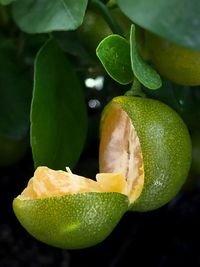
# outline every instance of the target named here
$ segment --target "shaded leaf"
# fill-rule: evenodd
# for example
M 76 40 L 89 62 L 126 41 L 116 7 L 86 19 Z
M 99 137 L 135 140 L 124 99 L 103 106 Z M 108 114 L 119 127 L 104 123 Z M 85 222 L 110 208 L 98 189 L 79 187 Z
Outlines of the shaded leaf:
M 161 79 L 158 73 L 149 65 L 143 60 L 138 51 L 137 46 L 135 32 L 135 27 L 133 24 L 131 27 L 130 41 L 130 45 L 131 63 L 132 69 L 135 76 L 144 86 L 150 89 L 157 89 L 161 87 L 162 83 Z
M 178 85 L 164 79 L 162 87 L 158 90 L 152 91 L 154 90 L 145 90 L 145 94 L 146 93 L 148 97 L 157 99 L 165 103 L 175 109 L 183 119 L 191 131 L 198 130 L 200 130 L 200 123 L 199 125 L 200 117 L 200 111 L 199 107 L 200 99 L 200 86 L 196 87 L 182 86 Z
M 64 51 L 73 56 L 77 57 L 79 68 L 82 63 L 92 66 L 90 65 L 94 65 L 96 63 L 94 60 L 84 47 L 77 36 L 77 32 L 75 31 L 63 31 L 59 32 L 55 32 L 54 31 L 53 36 L 56 40 L 62 49 Z
M 16 140 L 20 140 L 26 135 L 30 125 L 29 118 L 31 97 L 32 95 L 32 89 L 30 84 L 24 76 L 24 72 L 17 59 L 16 54 L 15 48 L 12 42 L 1 39 L 0 42 L 0 123 L 0 133 L 12 139 Z
M 118 4 L 124 13 L 134 22 L 144 28 L 178 44 L 200 50 L 200 15 L 199 17 L 200 9 L 200 0 L 181 0 L 183 1 L 177 0 L 117 0 Z
M 101 41 L 96 50 L 96 53 L 102 64 L 109 75 L 115 80 L 121 84 L 127 84 L 133 81 L 133 73 L 131 68 L 130 53 L 130 46 L 128 41 L 124 38 L 118 35 L 114 34 L 107 37 Z
M 13 15 L 16 22 L 21 29 L 26 32 L 31 33 L 41 33 L 54 31 L 61 30 L 73 30 L 79 27 L 82 23 L 86 8 L 87 4 L 87 0 L 76 1 L 72 0 L 21 0 L 16 2 L 13 6 Z
M 3 5 L 7 5 L 17 0 L 0 0 L 0 4 Z
M 35 67 L 34 90 L 31 114 L 31 140 L 32 150 L 35 166 L 44 165 L 56 169 L 64 169 L 66 166 L 73 167 L 77 161 L 79 157 L 83 147 L 86 135 L 87 123 L 86 108 L 81 88 L 78 79 L 69 62 L 57 44 L 54 39 L 49 39 L 41 49 L 38 54 L 35 63 Z

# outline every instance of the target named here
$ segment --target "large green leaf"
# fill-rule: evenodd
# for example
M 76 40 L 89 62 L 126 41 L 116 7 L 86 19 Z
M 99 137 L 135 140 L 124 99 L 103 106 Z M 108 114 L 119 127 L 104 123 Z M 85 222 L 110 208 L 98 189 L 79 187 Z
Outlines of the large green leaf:
M 138 51 L 136 40 L 135 31 L 135 26 L 133 25 L 131 26 L 130 41 L 130 47 L 131 63 L 132 69 L 135 76 L 144 86 L 150 89 L 157 89 L 161 87 L 162 83 L 161 79 L 158 73 L 149 65 L 143 60 Z
M 101 41 L 96 50 L 96 53 L 102 64 L 109 75 L 115 80 L 121 84 L 127 84 L 133 81 L 134 76 L 131 68 L 130 51 L 130 46 L 128 41 L 124 38 L 118 35 L 114 34 L 110 35 Z
M 0 134 L 15 140 L 20 140 L 26 135 L 30 125 L 29 120 L 30 106 L 32 91 L 31 85 L 24 76 L 24 72 L 17 59 L 14 45 L 9 41 L 7 41 L 1 38 L 0 41 Z
M 79 27 L 82 23 L 85 12 L 87 5 L 88 0 L 81 0 L 77 1 L 71 0 L 21 0 L 14 3 L 13 8 L 13 15 L 16 22 L 23 31 L 30 33 L 41 33 L 54 31 L 59 30 L 73 30 Z
M 200 15 L 200 1 L 198 0 L 144 0 L 116 0 L 122 10 L 132 21 L 136 23 L 142 27 L 147 29 L 167 39 L 175 42 L 179 44 L 200 50 Z
M 0 4 L 3 5 L 7 5 L 17 0 L 0 0 Z
M 56 169 L 64 169 L 66 166 L 73 167 L 77 161 L 79 157 L 83 147 L 86 135 L 87 124 L 86 107 L 82 91 L 76 74 L 73 70 L 69 62 L 54 39 L 50 39 L 41 49 L 38 54 L 35 63 L 34 91 L 32 103 L 31 118 L 31 142 L 32 150 L 35 166 L 44 165 Z

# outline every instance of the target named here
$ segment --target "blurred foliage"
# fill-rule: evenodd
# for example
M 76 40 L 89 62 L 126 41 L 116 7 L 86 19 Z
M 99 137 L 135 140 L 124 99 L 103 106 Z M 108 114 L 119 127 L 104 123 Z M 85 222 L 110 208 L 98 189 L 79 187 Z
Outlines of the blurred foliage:
M 200 40 L 199 29 L 200 19 L 199 15 L 200 9 L 200 2 L 197 0 L 189 1 L 191 0 L 181 0 L 183 1 L 175 0 L 117 0 L 117 2 L 124 13 L 134 22 L 142 27 L 167 39 L 183 46 L 190 47 L 194 49 L 200 50 Z

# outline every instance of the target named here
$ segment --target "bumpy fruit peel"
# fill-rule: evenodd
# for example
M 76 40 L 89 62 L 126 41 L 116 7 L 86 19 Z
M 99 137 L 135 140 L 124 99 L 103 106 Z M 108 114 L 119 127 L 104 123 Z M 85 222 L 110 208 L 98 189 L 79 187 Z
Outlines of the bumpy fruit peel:
M 189 171 L 191 160 L 191 142 L 189 133 L 187 128 L 180 116 L 172 109 L 163 103 L 152 99 L 138 97 L 120 96 L 113 99 L 105 108 L 102 117 L 100 131 L 101 142 L 100 147 L 99 164 L 101 172 L 115 172 L 120 165 L 121 160 L 127 164 L 125 170 L 131 168 L 130 159 L 133 159 L 137 167 L 133 173 L 137 170 L 139 175 L 128 177 L 124 174 L 130 186 L 133 197 L 129 193 L 129 200 L 130 202 L 129 209 L 137 211 L 147 211 L 157 209 L 170 201 L 178 192 L 185 181 Z M 126 132 L 127 127 L 125 121 L 127 120 L 132 122 L 135 133 L 135 139 L 139 138 L 138 146 L 134 143 L 132 150 L 138 151 L 138 149 L 142 151 L 136 156 L 130 157 L 131 154 L 138 154 L 133 152 L 123 156 L 123 143 L 130 144 L 133 140 L 124 137 Z M 121 153 L 116 152 L 120 146 Z M 128 118 L 123 121 L 123 116 Z M 139 162 L 136 163 L 139 158 Z
M 14 213 L 21 224 L 27 231 L 31 235 L 37 239 L 49 245 L 65 249 L 76 249 L 85 248 L 100 243 L 111 233 L 122 217 L 128 208 L 128 199 L 125 195 L 118 193 L 104 193 L 86 192 L 88 193 L 72 194 L 67 194 L 60 196 L 22 200 L 18 197 L 14 199 L 13 204 Z
M 25 229 L 33 236 L 37 239 L 43 242 L 56 247 L 70 249 L 85 248 L 96 244 L 103 241 L 112 231 L 128 208 L 129 202 L 125 192 L 127 184 L 122 174 L 97 174 L 97 181 L 95 181 L 70 173 L 72 172 L 56 171 L 52 170 L 46 167 L 38 167 L 35 172 L 34 177 L 30 179 L 28 185 L 21 194 L 13 202 L 13 208 L 16 216 Z

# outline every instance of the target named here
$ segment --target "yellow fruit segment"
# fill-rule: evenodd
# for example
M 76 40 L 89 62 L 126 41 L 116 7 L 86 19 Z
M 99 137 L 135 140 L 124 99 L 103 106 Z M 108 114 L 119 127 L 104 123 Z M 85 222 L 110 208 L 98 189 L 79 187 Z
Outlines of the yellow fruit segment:
M 102 171 L 110 173 L 122 173 L 127 181 L 127 190 L 126 194 L 128 195 L 131 202 L 135 201 L 139 196 L 143 188 L 144 180 L 144 170 L 142 152 L 139 139 L 135 129 L 129 117 L 125 111 L 117 104 L 113 104 L 111 109 L 110 107 L 108 111 L 106 111 L 102 119 L 101 128 L 101 138 L 99 158 L 100 166 L 100 172 Z
M 100 173 L 96 175 L 96 179 L 99 184 L 101 187 L 102 191 L 107 192 L 115 192 L 122 193 L 126 195 L 127 195 L 127 183 L 124 176 L 122 174 L 108 173 Z
M 18 198 L 23 199 L 43 198 L 51 196 L 59 196 L 69 194 L 73 194 L 87 192 L 117 192 L 125 194 L 127 191 L 127 184 L 123 175 L 114 173 L 110 174 L 97 174 L 97 182 L 90 179 L 80 176 L 73 174 L 68 168 L 68 172 L 62 171 L 60 170 L 56 171 L 51 169 L 47 167 L 41 167 L 37 168 L 34 174 L 33 178 L 31 178 L 27 186 Z

